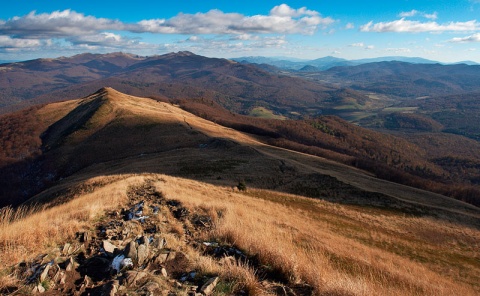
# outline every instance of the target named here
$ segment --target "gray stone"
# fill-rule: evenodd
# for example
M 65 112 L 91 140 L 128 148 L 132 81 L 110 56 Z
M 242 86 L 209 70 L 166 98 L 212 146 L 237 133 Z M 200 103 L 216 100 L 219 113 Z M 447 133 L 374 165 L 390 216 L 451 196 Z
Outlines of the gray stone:
M 139 280 L 140 281 L 143 278 L 147 276 L 147 274 L 146 272 L 134 271 L 128 271 L 124 274 L 126 275 L 125 279 L 127 286 L 135 286 Z
M 103 248 L 107 254 L 111 255 L 114 254 L 114 253 L 117 248 L 117 247 L 108 241 L 107 240 L 103 240 Z
M 65 255 L 69 255 L 69 251 L 71 247 L 71 244 L 70 243 L 66 243 L 63 248 L 62 251 L 63 254 Z
M 60 279 L 59 283 L 62 285 L 64 285 L 66 282 L 66 273 L 63 271 L 61 271 L 60 274 Z
M 133 241 L 131 241 L 126 247 L 124 251 L 124 256 L 132 259 L 134 263 L 138 263 L 137 250 L 137 246 L 135 242 Z
M 40 284 L 39 283 L 37 287 L 36 285 L 36 292 L 40 293 L 44 293 L 46 291 L 44 287 Z
M 44 269 L 40 275 L 40 282 L 42 282 L 46 280 L 47 279 L 49 270 L 51 266 L 51 264 L 47 264 Z
M 66 271 L 72 271 L 75 267 L 75 262 L 73 258 L 71 257 L 70 257 L 66 265 Z
M 161 264 L 162 264 L 166 262 L 169 255 L 169 253 L 161 253 L 157 255 L 154 260 L 155 263 L 160 265 Z
M 165 268 L 163 266 L 160 271 L 161 271 L 161 273 L 164 277 L 168 277 L 168 274 Z
M 211 278 L 201 287 L 200 292 L 204 294 L 205 295 L 209 295 L 213 293 L 213 291 L 217 284 L 219 279 L 218 277 L 215 277 Z
M 155 237 L 152 243 L 152 245 L 153 247 L 158 249 L 162 249 L 166 246 L 166 242 L 165 238 L 163 238 L 156 236 L 158 237 Z
M 142 244 L 143 245 L 139 245 L 137 249 L 137 255 L 138 265 L 142 265 L 146 260 L 147 259 L 149 254 L 149 250 L 148 245 Z

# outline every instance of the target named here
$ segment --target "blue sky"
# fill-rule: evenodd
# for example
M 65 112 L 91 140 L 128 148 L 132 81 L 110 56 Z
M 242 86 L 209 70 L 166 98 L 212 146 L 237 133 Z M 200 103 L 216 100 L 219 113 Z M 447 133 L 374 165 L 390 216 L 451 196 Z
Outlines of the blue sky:
M 48 57 L 68 56 L 85 52 L 101 53 L 122 51 L 143 55 L 161 54 L 173 51 L 188 50 L 198 54 L 218 57 L 261 56 L 286 56 L 309 59 L 331 56 L 352 59 L 386 56 L 404 56 L 421 57 L 446 62 L 469 60 L 480 62 L 480 0 L 443 0 L 341 1 L 235 1 L 119 1 L 71 1 L 3 0 L 0 12 L 0 60 L 18 60 Z

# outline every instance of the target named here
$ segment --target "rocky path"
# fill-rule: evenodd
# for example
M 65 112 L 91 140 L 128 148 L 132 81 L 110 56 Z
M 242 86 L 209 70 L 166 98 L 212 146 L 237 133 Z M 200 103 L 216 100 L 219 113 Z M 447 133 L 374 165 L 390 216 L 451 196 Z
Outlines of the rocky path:
M 88 231 L 79 233 L 74 241 L 68 242 L 49 253 L 39 255 L 31 261 L 15 264 L 13 273 L 24 283 L 21 287 L 14 287 L 1 292 L 8 295 L 40 294 L 47 295 L 228 295 L 247 295 L 248 291 L 233 288 L 232 284 L 218 274 L 213 274 L 198 269 L 192 260 L 191 252 L 212 258 L 220 265 L 227 264 L 245 264 L 255 268 L 264 288 L 272 294 L 289 295 L 312 295 L 312 289 L 307 285 L 289 285 L 275 274 L 270 273 L 255 256 L 250 256 L 234 246 L 224 244 L 214 241 L 205 241 L 201 239 L 213 226 L 212 218 L 200 209 L 189 210 L 176 200 L 168 200 L 154 187 L 152 182 L 147 181 L 142 185 L 131 189 L 127 192 L 130 202 L 128 207 L 108 213 Z

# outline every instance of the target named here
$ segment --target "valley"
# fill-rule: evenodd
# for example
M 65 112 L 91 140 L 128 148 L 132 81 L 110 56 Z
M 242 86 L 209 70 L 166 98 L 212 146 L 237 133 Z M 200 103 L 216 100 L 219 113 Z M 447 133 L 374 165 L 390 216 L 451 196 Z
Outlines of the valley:
M 267 295 L 475 295 L 479 292 L 480 194 L 480 144 L 477 139 L 475 85 L 450 82 L 447 94 L 416 98 L 423 90 L 406 86 L 410 93 L 397 93 L 394 81 L 389 89 L 380 90 L 387 82 L 371 76 L 376 70 L 358 74 L 356 67 L 373 67 L 368 63 L 344 70 L 334 68 L 315 74 L 304 72 L 278 74 L 226 59 L 205 58 L 187 51 L 148 57 L 117 53 L 102 55 L 85 54 L 67 58 L 35 60 L 1 66 L 0 164 L 0 237 L 0 293 L 19 295 L 31 293 L 91 295 L 150 295 L 157 292 L 167 295 Z M 118 270 L 111 267 L 117 255 L 132 258 L 133 264 Z M 141 202 L 144 222 L 128 218 L 128 211 Z M 398 62 L 381 62 L 374 67 L 411 69 Z M 344 75 L 367 75 L 363 79 L 327 80 Z M 203 289 L 206 282 L 216 280 L 209 293 Z M 140 261 L 138 253 L 141 248 L 148 250 Z M 366 85 L 366 81 L 377 81 L 378 86 Z M 399 85 L 405 81 L 395 72 Z M 130 254 L 134 245 L 137 256 Z

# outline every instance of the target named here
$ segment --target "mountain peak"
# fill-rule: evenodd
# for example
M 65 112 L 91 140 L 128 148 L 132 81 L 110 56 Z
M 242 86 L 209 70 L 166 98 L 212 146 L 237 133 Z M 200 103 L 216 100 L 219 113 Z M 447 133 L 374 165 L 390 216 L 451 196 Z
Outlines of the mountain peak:
M 111 87 L 105 86 L 103 87 L 91 95 L 98 97 L 98 96 L 105 97 L 110 97 L 108 98 L 114 97 L 120 95 L 125 95 Z

